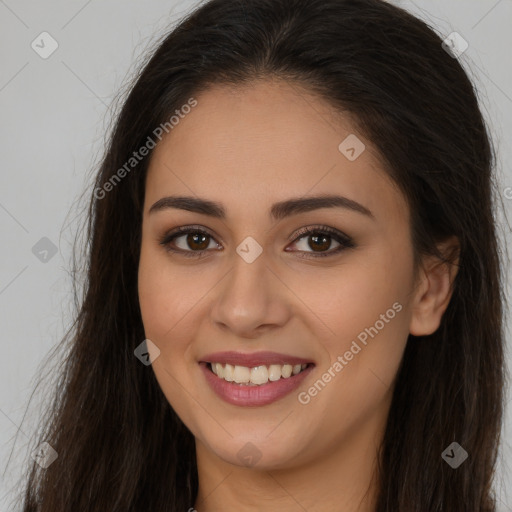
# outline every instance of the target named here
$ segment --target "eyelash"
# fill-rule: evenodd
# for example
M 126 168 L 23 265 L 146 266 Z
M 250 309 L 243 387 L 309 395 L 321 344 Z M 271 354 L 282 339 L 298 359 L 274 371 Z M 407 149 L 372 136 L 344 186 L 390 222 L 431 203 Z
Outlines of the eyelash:
M 337 230 L 326 226 L 309 226 L 301 229 L 296 235 L 292 242 L 296 242 L 307 235 L 315 234 L 320 235 L 327 235 L 331 237 L 341 245 L 334 250 L 322 253 L 306 252 L 306 254 L 312 254 L 312 256 L 298 256 L 306 259 L 311 258 L 333 256 L 348 248 L 356 247 L 351 238 Z M 181 249 L 175 249 L 171 248 L 170 244 L 174 239 L 186 234 L 201 234 L 209 237 L 214 238 L 211 234 L 199 227 L 191 226 L 184 226 L 176 229 L 164 235 L 160 242 L 166 251 L 179 254 L 188 257 L 202 257 L 209 249 L 205 249 L 200 251 L 189 251 Z

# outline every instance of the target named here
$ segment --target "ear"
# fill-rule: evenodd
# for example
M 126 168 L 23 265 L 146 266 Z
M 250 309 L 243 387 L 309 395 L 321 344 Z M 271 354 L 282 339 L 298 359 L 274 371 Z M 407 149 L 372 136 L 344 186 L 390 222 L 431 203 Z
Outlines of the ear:
M 453 292 L 453 285 L 458 269 L 460 247 L 457 238 L 454 236 L 437 246 L 445 258 L 449 259 L 454 263 L 446 263 L 433 255 L 423 260 L 412 306 L 412 313 L 409 331 L 413 336 L 423 336 L 432 334 L 439 328 L 443 314 L 447 308 Z

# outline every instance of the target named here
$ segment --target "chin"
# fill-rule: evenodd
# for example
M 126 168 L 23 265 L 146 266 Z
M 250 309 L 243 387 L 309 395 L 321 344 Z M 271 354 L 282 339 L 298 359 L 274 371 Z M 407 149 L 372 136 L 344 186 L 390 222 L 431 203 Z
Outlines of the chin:
M 296 444 L 288 437 L 288 444 L 285 439 L 279 437 L 269 438 L 266 434 L 262 434 L 261 438 L 256 438 L 253 436 L 234 436 L 230 441 L 228 446 L 224 445 L 209 444 L 210 448 L 214 454 L 229 464 L 261 471 L 285 469 L 290 467 L 302 451 L 300 446 Z

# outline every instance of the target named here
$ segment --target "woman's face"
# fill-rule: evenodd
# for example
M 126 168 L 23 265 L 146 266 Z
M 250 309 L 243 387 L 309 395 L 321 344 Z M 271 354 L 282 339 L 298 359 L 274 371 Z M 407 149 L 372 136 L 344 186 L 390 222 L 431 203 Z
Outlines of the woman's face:
M 261 468 L 290 468 L 333 453 L 363 434 L 367 443 L 385 424 L 395 377 L 413 321 L 413 260 L 408 211 L 404 198 L 387 177 L 370 142 L 354 132 L 348 117 L 336 118 L 327 103 L 283 82 L 259 82 L 237 90 L 218 86 L 196 97 L 197 102 L 155 149 L 147 175 L 139 276 L 139 297 L 146 337 L 157 347 L 152 367 L 166 398 L 208 455 L 236 465 L 257 465 Z M 213 374 L 206 363 L 218 361 L 228 380 Z M 328 196 L 343 198 L 315 204 L 310 199 Z M 178 233 L 171 239 L 174 229 L 191 226 L 191 233 Z M 162 198 L 189 196 L 180 203 Z M 250 378 L 257 384 L 235 383 Z M 310 226 L 311 233 L 300 232 Z

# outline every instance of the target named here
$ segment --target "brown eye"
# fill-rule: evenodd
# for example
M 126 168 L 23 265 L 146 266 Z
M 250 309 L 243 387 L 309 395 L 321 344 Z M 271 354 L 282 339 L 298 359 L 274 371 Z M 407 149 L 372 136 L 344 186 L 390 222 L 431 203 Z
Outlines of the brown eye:
M 299 252 L 303 252 L 312 256 L 301 256 L 304 257 L 320 257 L 333 255 L 338 253 L 345 249 L 354 247 L 352 240 L 347 236 L 335 229 L 325 226 L 321 227 L 307 227 L 302 229 L 298 234 L 294 241 L 295 246 L 301 239 L 307 239 L 307 241 Z M 333 240 L 339 245 L 333 250 L 329 250 Z M 307 251 L 308 247 L 311 251 Z
M 209 235 L 204 234 L 200 233 L 191 233 L 182 236 L 186 236 L 186 243 L 189 247 L 193 249 L 204 250 L 208 248 L 209 244 Z
M 166 235 L 160 242 L 168 251 L 182 254 L 186 256 L 199 256 L 206 252 L 209 247 L 212 240 L 212 236 L 202 229 L 191 227 L 186 227 L 180 228 Z
M 330 235 L 326 235 L 322 234 L 323 235 L 309 235 L 309 241 L 308 246 L 314 250 L 320 250 L 322 253 L 324 250 L 328 250 L 331 244 L 332 238 Z

